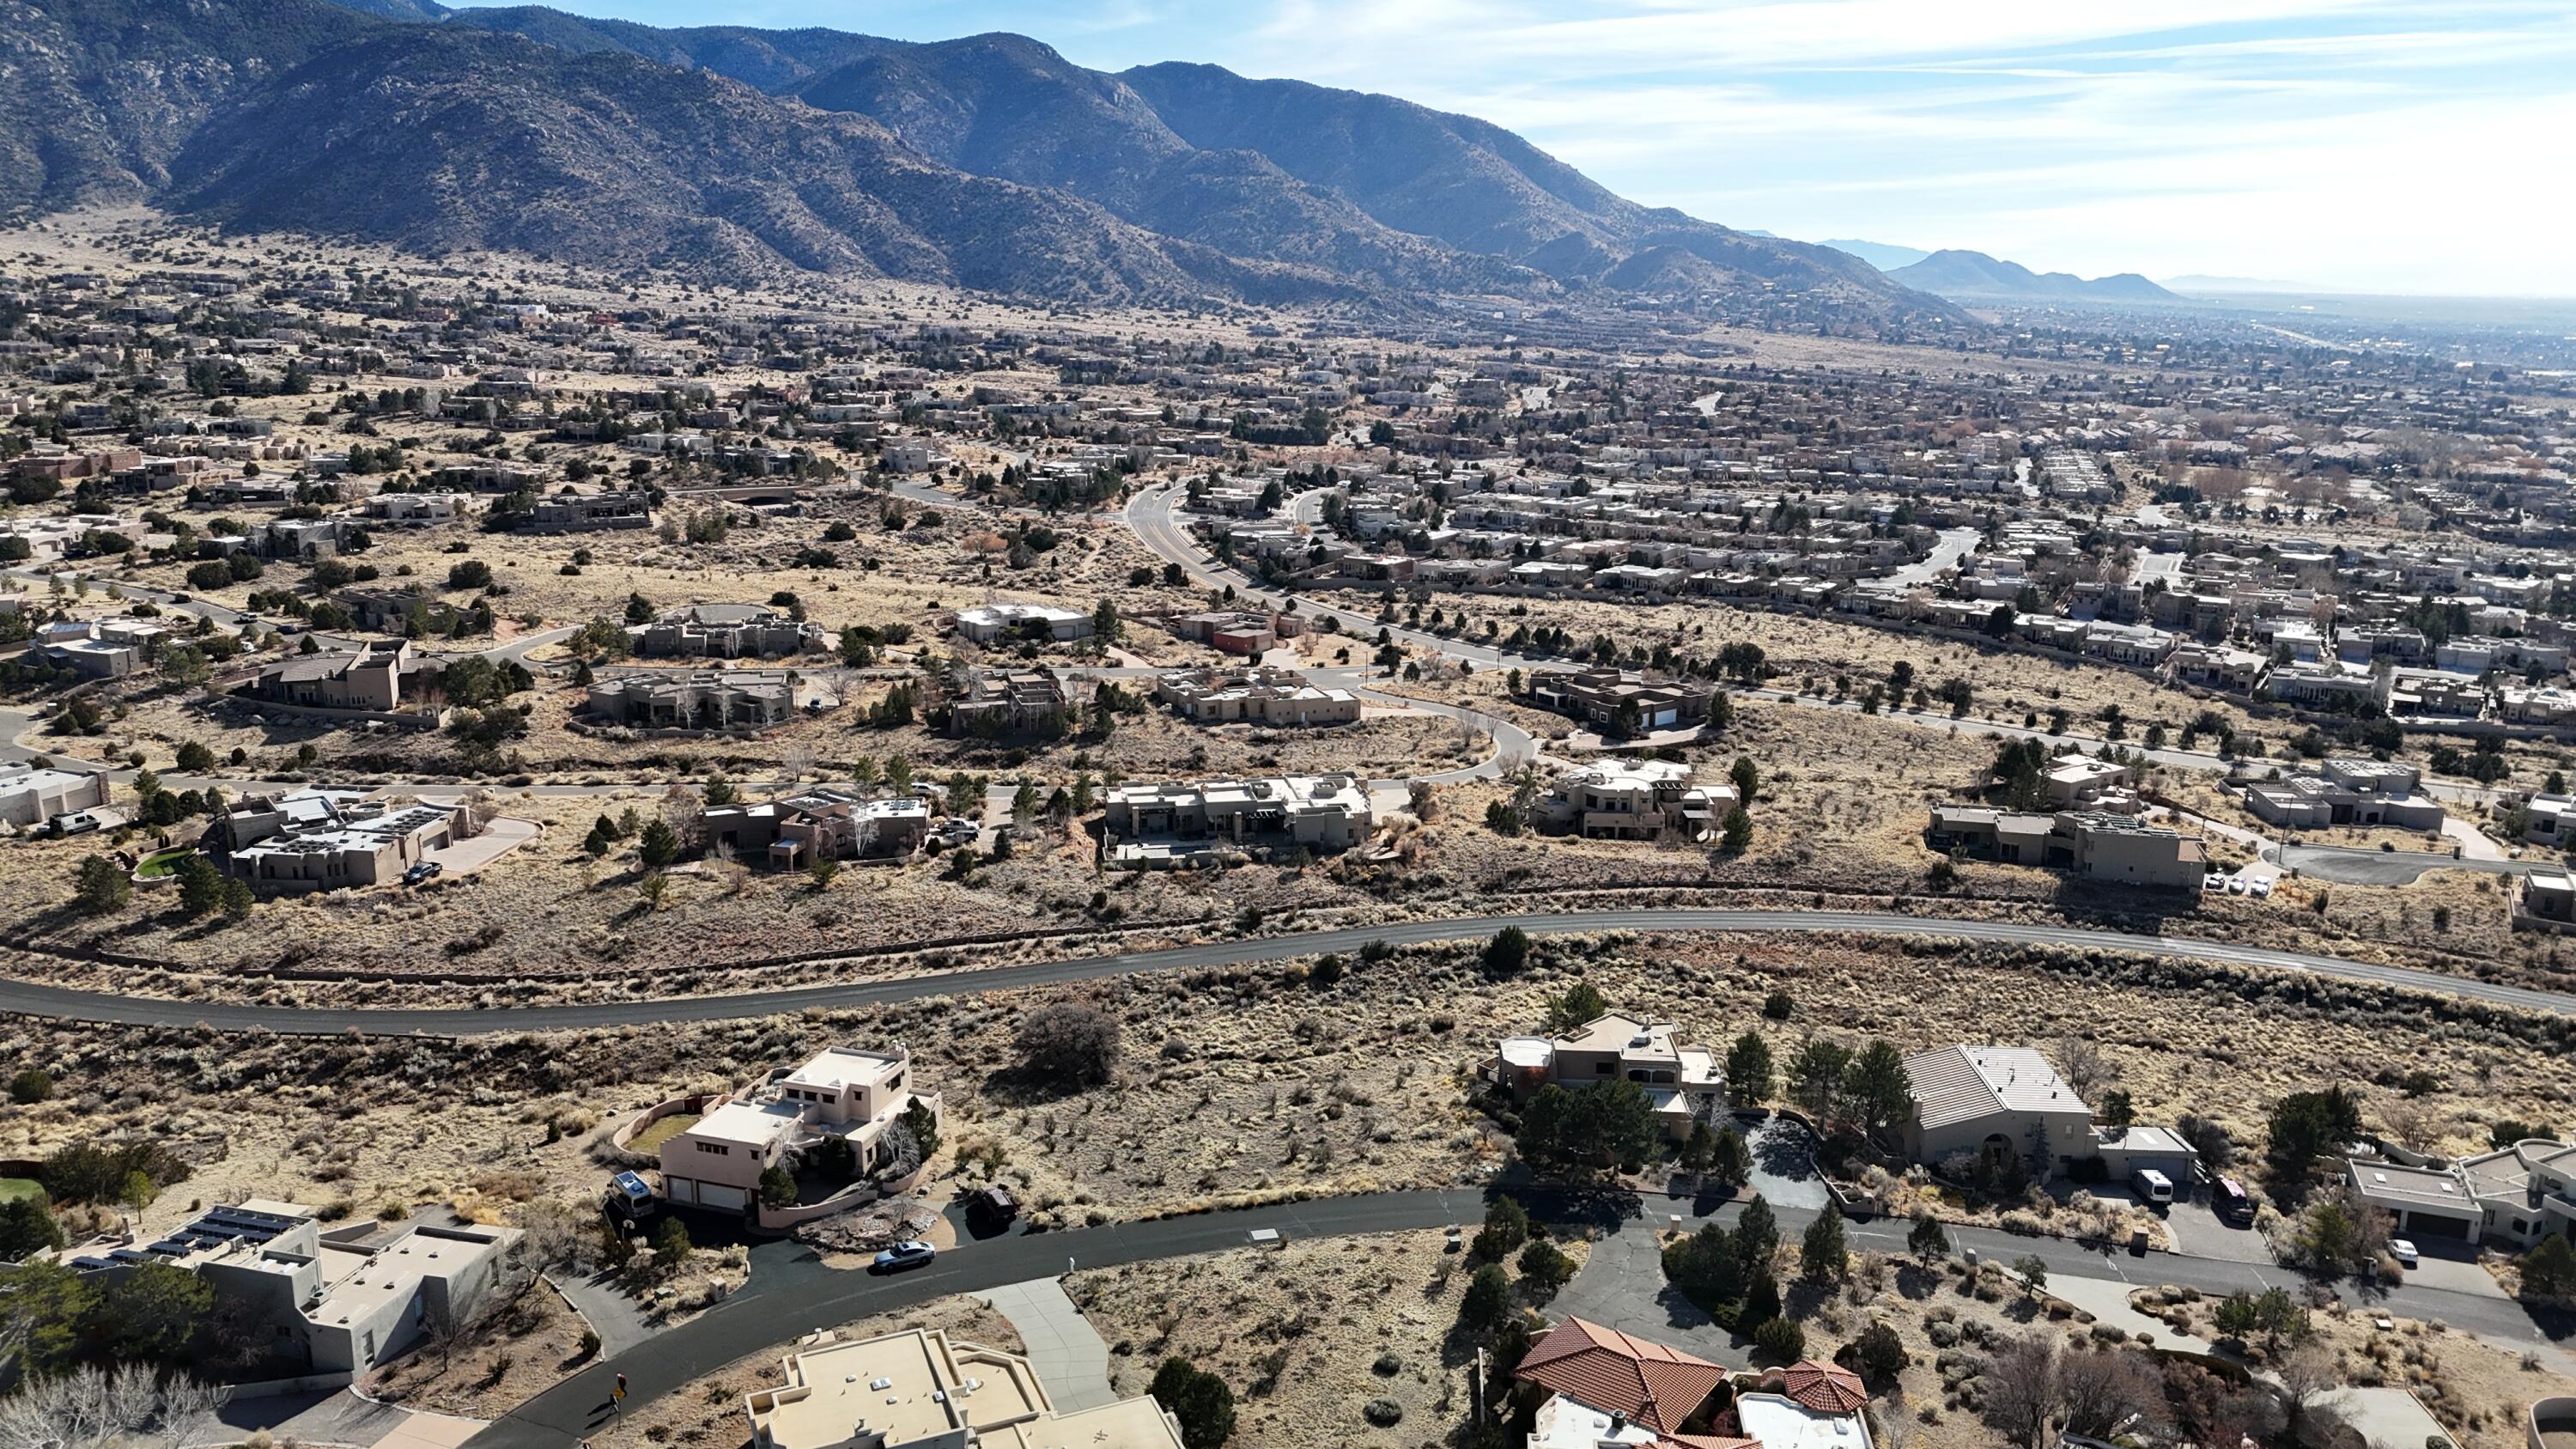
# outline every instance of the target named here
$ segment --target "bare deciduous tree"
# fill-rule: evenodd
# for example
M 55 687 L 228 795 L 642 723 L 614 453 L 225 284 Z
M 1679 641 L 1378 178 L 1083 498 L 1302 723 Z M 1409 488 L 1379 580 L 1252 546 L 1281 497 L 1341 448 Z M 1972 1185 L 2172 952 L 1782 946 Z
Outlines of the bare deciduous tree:
M 2063 1405 L 2062 1348 L 2055 1335 L 2037 1331 L 2008 1342 L 1991 1354 L 1984 1378 L 1987 1388 L 1982 1410 L 1984 1418 L 2008 1443 L 2045 1449 Z
M 230 1390 L 176 1373 L 159 1378 L 148 1368 L 135 1365 L 111 1368 L 90 1364 L 61 1375 L 34 1380 L 0 1404 L 0 1449 L 102 1449 L 109 1445 L 166 1445 L 181 1449 L 200 1440 Z
M 2124 1349 L 2068 1353 L 2061 1358 L 2060 1380 L 2063 1403 L 2063 1426 L 2068 1432 L 2105 1440 L 2126 1430 L 2133 1420 L 2162 1403 L 2161 1378 L 2149 1359 Z
M 2078 1096 L 2089 1101 L 2097 1088 L 2115 1079 L 2116 1070 L 2093 1040 L 2078 1037 L 2060 1039 L 2055 1048 L 2056 1064 L 2062 1077 Z

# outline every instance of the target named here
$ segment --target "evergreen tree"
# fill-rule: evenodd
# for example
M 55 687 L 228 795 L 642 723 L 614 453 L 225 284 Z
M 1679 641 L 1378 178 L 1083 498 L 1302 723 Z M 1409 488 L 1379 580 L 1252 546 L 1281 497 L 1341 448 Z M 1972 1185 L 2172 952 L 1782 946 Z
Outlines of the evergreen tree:
M 1728 1052 L 1725 1065 L 1726 1082 L 1730 1098 L 1738 1106 L 1756 1106 L 1772 1095 L 1775 1085 L 1773 1057 L 1768 1045 L 1758 1033 L 1747 1031 L 1737 1039 Z
M 1828 1205 L 1810 1224 L 1802 1238 L 1800 1276 L 1808 1282 L 1820 1284 L 1840 1284 L 1848 1274 L 1848 1253 L 1840 1213 Z

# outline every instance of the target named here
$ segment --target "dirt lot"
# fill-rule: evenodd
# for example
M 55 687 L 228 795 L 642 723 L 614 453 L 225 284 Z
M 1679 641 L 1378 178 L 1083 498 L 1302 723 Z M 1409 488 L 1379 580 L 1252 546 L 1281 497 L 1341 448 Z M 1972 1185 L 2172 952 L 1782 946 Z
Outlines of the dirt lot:
M 2525 1442 L 2522 1412 L 2536 1398 L 2576 1393 L 2576 1378 L 2549 1369 L 2548 1360 L 2503 1349 L 2438 1324 L 2393 1318 L 2388 1329 L 2377 1326 L 2377 1314 L 2336 1306 L 2315 1312 L 2310 1319 L 2316 1340 L 2330 1352 L 2341 1380 L 2356 1387 L 2394 1386 L 2410 1390 L 2467 1449 L 2520 1449 Z M 2212 1321 L 2217 1301 L 2196 1295 L 2150 1291 L 2137 1295 L 2139 1308 L 2211 1343 L 2223 1338 Z M 2248 1347 L 2259 1356 L 2267 1346 L 2258 1341 Z
M 1111 1348 L 1112 1383 L 1121 1395 L 1142 1394 L 1163 1359 L 1179 1355 L 1225 1380 L 1236 1395 L 1237 1425 L 1232 1443 L 1247 1449 L 1304 1449 L 1315 1445 L 1394 1446 L 1437 1442 L 1468 1413 L 1473 1344 L 1453 1332 L 1472 1266 L 1438 1231 L 1294 1242 L 1277 1251 L 1244 1250 L 1071 1275 L 1066 1290 Z M 1401 1420 L 1381 1427 L 1363 1412 L 1375 1400 L 1396 1406 Z M 1589 1247 L 1577 1239 L 1559 1245 L 1579 1261 Z

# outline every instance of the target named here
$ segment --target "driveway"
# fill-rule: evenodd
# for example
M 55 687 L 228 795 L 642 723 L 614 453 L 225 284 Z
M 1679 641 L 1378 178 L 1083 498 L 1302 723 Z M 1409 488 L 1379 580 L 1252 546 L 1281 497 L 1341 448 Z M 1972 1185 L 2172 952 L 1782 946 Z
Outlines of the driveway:
M 995 1288 L 981 1296 L 1019 1331 L 1034 1372 L 1059 1410 L 1072 1411 L 1108 1405 L 1118 1399 L 1109 1382 L 1108 1347 L 1064 1292 L 1058 1278 L 1042 1278 Z
M 424 853 L 424 859 L 440 864 L 442 877 L 452 878 L 476 873 L 538 835 L 541 827 L 535 822 L 510 817 L 498 817 L 490 821 L 481 835 Z
M 2248 1264 L 2271 1264 L 2274 1260 L 2262 1235 L 2250 1227 L 2234 1227 L 2222 1221 L 2208 1204 L 2201 1202 L 2176 1202 L 2167 1210 L 2167 1222 L 2178 1252 L 2192 1256 Z
M 2401 1387 L 2349 1387 L 2331 1396 L 2329 1401 L 2374 1449 L 2420 1449 L 2427 1444 L 2456 1443 L 2440 1423 L 2411 1392 Z
M 2433 1256 L 2428 1249 L 2420 1255 L 2418 1267 L 2404 1270 L 2404 1282 L 2411 1286 L 2438 1289 L 2503 1300 L 2508 1298 L 2491 1273 L 2477 1261 Z
M 314 1445 L 350 1446 L 359 1449 L 454 1449 L 486 1428 L 485 1422 L 411 1410 L 366 1399 L 348 1389 L 232 1400 L 218 1409 L 216 1419 L 229 1429 L 267 1432 L 278 1441 Z
M 599 1358 L 618 1356 L 650 1339 L 657 1330 L 648 1322 L 644 1308 L 618 1286 L 614 1274 L 606 1271 L 589 1274 L 578 1272 L 548 1276 L 547 1280 L 600 1338 Z
M 1749 1345 L 1739 1348 L 1731 1331 L 1713 1321 L 1666 1281 L 1661 1260 L 1667 1205 L 1657 1201 L 1644 1220 L 1630 1220 L 1594 1244 L 1590 1257 L 1576 1276 L 1543 1310 L 1555 1321 L 1576 1316 L 1687 1351 L 1729 1367 L 1749 1367 Z M 1711 1218 L 1683 1213 L 1682 1231 L 1695 1232 Z M 1718 1210 L 1718 1219 L 1731 1222 L 1739 1210 L 1731 1204 Z
M 1749 1186 L 1775 1208 L 1789 1207 L 1822 1210 L 1831 1199 L 1812 1159 L 1812 1134 L 1796 1119 L 1771 1116 L 1742 1129 L 1752 1166 Z

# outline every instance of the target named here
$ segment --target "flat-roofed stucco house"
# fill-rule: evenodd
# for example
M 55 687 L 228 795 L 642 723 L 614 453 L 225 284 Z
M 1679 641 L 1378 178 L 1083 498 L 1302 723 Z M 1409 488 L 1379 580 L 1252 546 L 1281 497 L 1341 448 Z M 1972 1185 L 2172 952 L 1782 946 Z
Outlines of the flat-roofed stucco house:
M 1364 784 L 1348 773 L 1231 781 L 1122 785 L 1108 791 L 1103 850 L 1111 863 L 1135 868 L 1172 867 L 1217 858 L 1216 845 L 1285 845 L 1338 851 L 1359 845 L 1374 828 L 1374 813 Z
M 1150 1397 L 1116 1400 L 1077 1410 L 1059 1410 L 1027 1358 L 950 1338 L 943 1330 L 917 1328 L 852 1342 L 834 1342 L 827 1331 L 785 1357 L 780 1385 L 751 1390 L 745 1400 L 754 1449 L 1103 1449 L 1183 1449 L 1179 1421 Z
M 250 686 L 249 693 L 260 701 L 292 706 L 391 713 L 399 708 L 404 674 L 413 667 L 409 640 L 366 643 L 356 650 L 300 656 L 263 667 Z
M 1631 1081 L 1646 1089 L 1656 1120 L 1668 1139 L 1685 1139 L 1694 1121 L 1712 1120 L 1723 1105 L 1724 1080 L 1717 1056 L 1706 1049 L 1676 1044 L 1677 1026 L 1611 1012 L 1562 1035 L 1503 1038 L 1487 1070 L 1493 1080 L 1521 1101 L 1550 1083 L 1575 1089 L 1607 1081 Z
M 1179 670 L 1157 676 L 1156 697 L 1195 723 L 1251 722 L 1282 726 L 1310 726 L 1354 722 L 1361 717 L 1361 702 L 1351 690 L 1313 686 L 1294 670 L 1256 666 L 1240 668 Z
M 1037 604 L 998 602 L 960 609 L 955 616 L 955 631 L 973 643 L 988 645 L 1007 639 L 1040 639 L 1064 643 L 1091 637 L 1096 625 L 1090 612 Z
M 418 1342 L 436 1321 L 464 1322 L 492 1294 L 522 1233 L 510 1227 L 416 1223 L 395 1230 L 387 1241 L 362 1243 L 326 1237 L 314 1209 L 292 1203 L 254 1198 L 205 1210 L 169 1235 L 144 1243 L 103 1241 L 63 1250 L 56 1256 L 77 1274 L 113 1277 L 149 1260 L 198 1275 L 219 1297 L 249 1303 L 274 1334 L 273 1350 L 323 1373 L 364 1374 Z
M 917 1100 L 936 1116 L 940 1108 L 938 1095 L 916 1091 L 909 1052 L 899 1046 L 891 1051 L 829 1046 L 793 1070 L 714 1100 L 697 1120 L 664 1141 L 658 1150 L 667 1200 L 717 1211 L 751 1211 L 758 1201 L 761 1174 L 772 1167 L 787 1168 L 830 1136 L 848 1140 L 860 1175 L 883 1166 L 883 1135 Z
M 776 658 L 826 649 L 830 639 L 819 625 L 799 621 L 767 605 L 700 603 L 671 610 L 649 624 L 628 627 L 627 632 L 638 655 L 671 657 Z
M 56 816 L 105 806 L 108 796 L 107 776 L 102 772 L 67 771 L 56 768 L 0 766 L 0 823 L 31 828 Z
M 2380 1156 L 2355 1157 L 2346 1161 L 2346 1183 L 2364 1202 L 2390 1213 L 2396 1234 L 2418 1241 L 2490 1242 L 2519 1253 L 2554 1235 L 2576 1241 L 2576 1144 L 2537 1137 L 2452 1162 L 2407 1163 Z
M 1739 791 L 1731 784 L 1691 784 L 1689 766 L 1678 762 L 1609 757 L 1585 763 L 1560 775 L 1535 807 L 1534 818 L 1542 828 L 1571 831 L 1586 838 L 1656 839 L 1668 836 L 1697 841 L 1713 835 L 1740 803 Z

